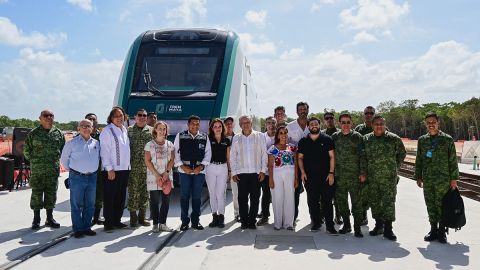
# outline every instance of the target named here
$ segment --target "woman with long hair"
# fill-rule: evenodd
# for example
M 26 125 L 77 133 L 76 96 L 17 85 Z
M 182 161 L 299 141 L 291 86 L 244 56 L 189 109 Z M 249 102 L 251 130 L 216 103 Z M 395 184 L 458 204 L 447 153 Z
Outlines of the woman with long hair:
M 294 191 L 298 184 L 298 180 L 295 173 L 297 170 L 297 147 L 288 143 L 288 130 L 286 126 L 282 125 L 277 128 L 275 135 L 275 140 L 274 145 L 271 146 L 267 152 L 268 156 L 269 184 L 271 190 L 274 219 L 274 229 L 279 231 L 282 227 L 290 230 L 294 230 L 293 224 L 294 222 Z
M 206 169 L 206 181 L 208 187 L 213 220 L 209 225 L 209 227 L 216 227 L 223 228 L 224 226 L 225 200 L 225 195 L 227 184 L 230 178 L 230 171 L 229 158 L 231 141 L 225 136 L 226 129 L 222 120 L 217 118 L 211 121 L 209 129 L 209 138 L 211 146 L 212 155 L 210 163 Z

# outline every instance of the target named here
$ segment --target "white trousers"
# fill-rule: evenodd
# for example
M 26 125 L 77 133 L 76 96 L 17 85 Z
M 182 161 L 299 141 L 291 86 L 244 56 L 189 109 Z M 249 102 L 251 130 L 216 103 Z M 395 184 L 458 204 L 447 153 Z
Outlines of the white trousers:
M 287 228 L 293 226 L 294 218 L 294 167 L 287 166 L 289 167 L 284 167 L 274 168 L 273 172 L 273 176 L 271 174 L 270 178 L 273 177 L 274 187 L 271 191 L 272 198 L 272 202 L 274 218 L 274 228 Z
M 225 214 L 225 204 L 226 198 L 225 194 L 227 185 L 228 172 L 228 168 L 226 164 L 209 164 L 206 169 L 205 175 L 208 188 L 212 213 L 217 214 Z

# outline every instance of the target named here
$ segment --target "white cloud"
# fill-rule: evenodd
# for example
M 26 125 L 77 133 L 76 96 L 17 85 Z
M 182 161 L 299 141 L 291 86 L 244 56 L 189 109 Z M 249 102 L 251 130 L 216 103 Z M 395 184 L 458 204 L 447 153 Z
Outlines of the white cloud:
M 376 36 L 364 31 L 361 32 L 356 34 L 354 38 L 354 43 L 356 44 L 363 43 L 376 42 L 379 40 L 375 37 Z
M 393 24 L 399 21 L 401 17 L 409 13 L 409 5 L 406 1 L 402 5 L 398 5 L 392 0 L 358 0 L 358 4 L 352 7 L 353 8 L 343 10 L 340 14 L 341 26 L 344 27 L 357 30 L 384 29 L 388 29 Z
M 81 9 L 86 11 L 90 11 L 90 12 L 94 10 L 94 7 L 91 0 L 67 0 L 68 3 L 73 5 L 76 6 L 77 6 Z
M 302 48 L 293 48 L 284 52 L 280 55 L 280 59 L 284 60 L 289 59 L 294 59 L 300 57 L 304 55 L 304 49 Z
M 13 46 L 24 46 L 42 49 L 54 47 L 58 46 L 67 40 L 67 36 L 64 32 L 56 33 L 52 33 L 44 34 L 35 31 L 29 34 L 26 34 L 13 23 L 11 22 L 9 18 L 4 17 L 0 17 L 0 44 L 3 44 Z
M 256 26 L 261 28 L 266 26 L 267 11 L 263 10 L 257 12 L 257 11 L 250 10 L 246 12 L 245 16 L 245 20 L 249 23 L 253 24 Z
M 206 4 L 206 0 L 179 0 L 179 5 L 172 9 L 167 10 L 167 14 L 166 15 L 167 19 L 173 20 L 173 22 L 178 27 L 180 23 L 183 26 L 192 26 L 197 19 L 203 18 L 206 16 L 207 12 Z
M 284 58 L 280 57 L 276 59 L 255 57 L 249 59 L 252 67 L 252 72 L 258 91 L 259 103 L 262 116 L 270 115 L 276 105 L 285 105 L 289 116 L 295 117 L 295 103 L 301 100 L 309 101 L 311 112 L 318 112 L 326 108 L 333 108 L 337 110 L 360 110 L 369 104 L 376 105 L 383 101 L 393 100 L 398 102 L 407 99 L 419 99 L 421 103 L 434 102 L 444 103 L 454 101 L 462 102 L 479 93 L 480 85 L 480 51 L 472 52 L 464 45 L 454 41 L 448 41 L 432 45 L 424 54 L 417 57 L 399 60 L 392 62 L 370 62 L 366 59 L 358 55 L 350 54 L 341 50 L 326 50 L 314 55 L 303 54 L 292 58 Z
M 315 2 L 313 2 L 310 10 L 311 12 L 315 12 L 319 10 L 324 6 L 329 5 L 333 5 L 343 0 L 318 0 Z
M 274 55 L 276 52 L 276 48 L 274 44 L 270 41 L 264 38 L 257 38 L 253 35 L 249 33 L 239 33 L 240 38 L 241 42 L 241 45 L 247 55 L 261 54 Z M 257 39 L 261 39 L 258 42 Z
M 29 48 L 25 48 L 20 51 L 19 58 L 11 62 L 0 63 L 0 97 L 0 105 L 2 112 L 13 118 L 24 118 L 36 119 L 43 108 L 52 108 L 56 114 L 56 121 L 71 121 L 81 119 L 86 113 L 91 111 L 98 114 L 103 123 L 113 102 L 113 98 L 122 62 L 117 60 L 102 60 L 98 62 L 88 64 L 69 62 L 60 52 L 40 51 Z

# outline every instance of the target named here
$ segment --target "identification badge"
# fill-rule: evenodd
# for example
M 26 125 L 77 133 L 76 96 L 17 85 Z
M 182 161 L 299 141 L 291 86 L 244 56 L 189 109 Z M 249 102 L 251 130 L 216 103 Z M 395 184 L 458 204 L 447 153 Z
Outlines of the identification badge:
M 426 153 L 426 157 L 431 158 L 432 158 L 432 150 L 428 150 Z

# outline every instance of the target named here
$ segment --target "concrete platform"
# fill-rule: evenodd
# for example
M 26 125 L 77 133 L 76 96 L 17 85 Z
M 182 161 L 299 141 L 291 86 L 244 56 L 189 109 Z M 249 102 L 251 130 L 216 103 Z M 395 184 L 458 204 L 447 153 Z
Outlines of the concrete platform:
M 467 164 L 459 163 L 458 166 L 459 166 L 459 170 L 462 172 L 475 175 L 480 175 L 480 170 L 473 170 L 473 164 Z
M 392 242 L 379 237 L 368 237 L 368 226 L 362 227 L 365 237 L 357 240 L 352 234 L 333 236 L 326 233 L 323 226 L 320 232 L 313 233 L 309 231 L 309 220 L 305 193 L 301 195 L 300 219 L 295 232 L 283 230 L 276 232 L 271 224 L 254 230 L 241 230 L 239 224 L 233 222 L 233 208 L 230 202 L 227 208 L 226 219 L 227 224 L 224 229 L 215 228 L 202 231 L 190 230 L 179 235 L 171 245 L 164 248 L 155 258 L 155 269 L 244 269 L 296 269 L 300 268 L 371 269 L 480 269 L 480 235 L 476 229 L 480 224 L 480 210 L 478 202 L 464 198 L 468 224 L 459 232 L 450 232 L 448 244 L 442 245 L 437 242 L 429 243 L 422 241 L 429 228 L 422 192 L 411 179 L 402 178 L 399 184 L 396 208 L 397 212 L 397 220 L 394 224 L 394 230 L 398 237 L 398 242 Z M 14 269 L 135 269 L 142 265 L 168 236 L 168 233 L 154 234 L 146 227 L 133 230 L 127 229 L 105 234 L 100 226 L 94 226 L 97 236 L 80 239 L 70 238 L 56 245 L 18 265 Z M 0 227 L 0 265 L 11 261 L 23 253 L 69 230 L 70 223 L 68 193 L 63 186 L 59 186 L 59 198 L 54 217 L 63 225 L 60 229 L 54 230 L 47 228 L 34 232 L 29 229 L 32 217 L 29 205 L 30 190 L 15 191 L 9 194 L 0 192 L 0 213 L 2 217 Z M 174 228 L 180 226 L 178 190 L 173 195 L 167 224 Z M 209 207 L 205 208 L 201 218 L 202 225 L 206 226 L 211 220 Z M 128 221 L 128 216 L 124 215 L 124 221 Z M 369 219 L 369 224 L 373 225 L 373 220 Z

